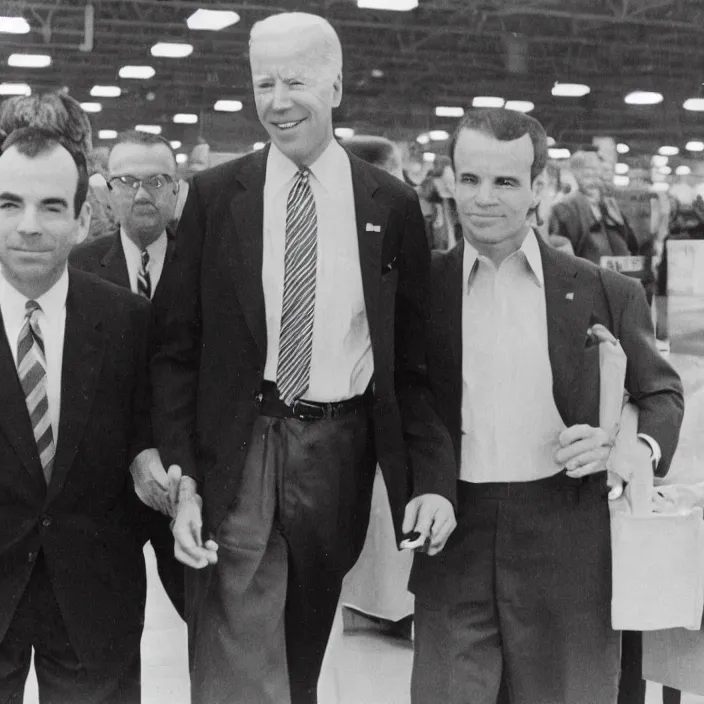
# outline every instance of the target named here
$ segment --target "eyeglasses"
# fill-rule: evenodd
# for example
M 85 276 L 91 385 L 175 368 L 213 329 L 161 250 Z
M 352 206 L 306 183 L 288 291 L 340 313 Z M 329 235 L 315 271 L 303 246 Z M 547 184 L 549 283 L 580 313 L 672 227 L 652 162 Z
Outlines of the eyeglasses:
M 142 187 L 150 191 L 158 191 L 166 187 L 175 183 L 175 179 L 166 174 L 157 174 L 141 179 L 128 175 L 115 176 L 107 181 L 109 188 L 117 188 L 121 190 L 136 192 Z

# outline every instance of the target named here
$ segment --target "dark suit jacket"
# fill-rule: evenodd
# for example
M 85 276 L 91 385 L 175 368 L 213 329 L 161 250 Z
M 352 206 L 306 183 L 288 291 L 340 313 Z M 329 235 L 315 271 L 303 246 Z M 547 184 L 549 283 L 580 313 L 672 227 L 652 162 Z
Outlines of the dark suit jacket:
M 114 234 L 100 237 L 85 242 L 77 246 L 72 250 L 69 260 L 71 265 L 81 270 L 96 274 L 101 278 L 130 290 L 130 280 L 125 256 L 121 241 L 119 227 Z M 167 227 L 167 237 L 168 237 L 165 263 L 169 261 L 173 252 L 174 242 L 174 233 Z
M 602 323 L 618 338 L 628 358 L 625 386 L 639 410 L 639 431 L 649 435 L 659 443 L 663 454 L 656 474 L 663 477 L 667 472 L 677 445 L 684 407 L 682 387 L 679 377 L 671 365 L 657 352 L 650 313 L 641 284 L 626 276 L 600 268 L 584 260 L 551 249 L 538 237 L 544 272 L 549 354 L 553 376 L 553 394 L 556 406 L 567 427 L 577 424 L 599 425 L 599 345 L 586 346 L 587 328 L 596 323 Z M 434 255 L 431 267 L 431 301 L 428 320 L 428 369 L 433 396 L 437 402 L 437 411 L 450 432 L 458 472 L 461 454 L 463 241 L 451 251 Z M 434 577 L 433 565 L 442 561 L 442 555 L 435 558 L 417 554 L 411 578 L 411 588 L 418 595 L 431 588 Z
M 49 488 L 45 483 L 22 390 L 4 328 L 0 324 L 0 378 L 4 381 L 0 400 L 0 624 L 0 640 L 4 636 L 29 579 L 38 550 L 43 551 L 56 598 L 61 609 L 73 647 L 84 662 L 117 661 L 140 646 L 146 593 L 145 571 L 141 545 L 131 529 L 128 507 L 133 488 L 128 466 L 140 451 L 153 446 L 149 414 L 148 353 L 149 304 L 138 297 L 88 274 L 70 268 L 62 374 L 60 423 L 54 469 Z
M 206 532 L 214 532 L 236 497 L 253 424 L 259 412 L 258 401 L 267 351 L 265 312 L 262 279 L 263 235 L 263 194 L 268 148 L 195 175 L 181 218 L 174 255 L 155 297 L 153 308 L 156 349 L 151 365 L 154 394 L 154 428 L 166 466 L 174 462 L 202 485 Z M 428 397 L 423 329 L 429 261 L 422 214 L 414 191 L 392 176 L 350 155 L 363 286 L 374 360 L 374 372 L 371 388 L 376 453 L 384 475 L 397 531 L 411 487 L 416 494 L 435 492 L 455 500 L 455 487 L 451 447 L 447 433 L 432 410 Z M 379 226 L 380 232 L 372 231 L 367 224 Z

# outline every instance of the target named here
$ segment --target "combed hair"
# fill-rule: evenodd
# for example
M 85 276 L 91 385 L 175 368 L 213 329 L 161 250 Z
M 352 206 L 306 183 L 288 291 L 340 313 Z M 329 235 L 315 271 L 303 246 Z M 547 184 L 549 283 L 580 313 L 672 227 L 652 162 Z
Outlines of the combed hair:
M 341 146 L 342 146 L 356 156 L 369 163 L 380 168 L 385 169 L 389 163 L 397 158 L 397 154 L 396 147 L 393 142 L 383 137 L 377 136 L 370 136 L 357 135 L 340 141 Z
M 501 141 L 512 141 L 521 138 L 525 133 L 529 135 L 533 146 L 534 156 L 531 168 L 531 182 L 533 182 L 546 166 L 548 154 L 547 135 L 542 125 L 535 119 L 521 112 L 507 109 L 483 108 L 470 108 L 458 123 L 450 142 L 450 157 L 452 161 L 453 171 L 455 167 L 454 158 L 457 141 L 461 132 L 466 129 L 478 131 Z
M 7 99 L 0 104 L 0 132 L 6 136 L 17 129 L 28 127 L 38 128 L 63 139 L 72 146 L 74 151 L 80 151 L 87 157 L 92 149 L 92 131 L 89 118 L 78 102 L 67 94 L 60 92 L 51 92 L 40 95 L 18 96 Z
M 21 154 L 29 158 L 33 158 L 53 152 L 57 147 L 63 147 L 68 151 L 77 167 L 78 175 L 76 190 L 74 197 L 74 217 L 77 218 L 86 200 L 89 183 L 89 177 L 87 167 L 86 158 L 83 152 L 76 149 L 68 140 L 49 131 L 35 127 L 24 127 L 15 130 L 5 139 L 0 150 L 3 154 L 9 149 L 13 147 Z
M 120 133 L 110 149 L 110 154 L 118 146 L 122 144 L 135 144 L 148 146 L 163 145 L 169 150 L 176 164 L 176 157 L 175 152 L 169 141 L 162 136 L 138 130 L 129 130 Z
M 335 76 L 341 74 L 343 61 L 341 44 L 338 35 L 330 23 L 324 18 L 314 14 L 299 12 L 289 12 L 272 15 L 254 24 L 250 32 L 249 43 L 250 48 L 254 40 L 265 38 L 272 35 L 277 36 L 284 34 L 309 30 L 319 30 L 321 42 L 321 60 L 334 71 Z

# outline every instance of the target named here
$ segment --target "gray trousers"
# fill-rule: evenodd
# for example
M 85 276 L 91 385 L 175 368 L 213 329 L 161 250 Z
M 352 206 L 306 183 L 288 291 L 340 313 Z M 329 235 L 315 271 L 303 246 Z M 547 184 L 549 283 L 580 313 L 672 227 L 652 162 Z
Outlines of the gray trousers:
M 367 529 L 375 464 L 371 426 L 366 408 L 362 407 L 354 414 L 330 420 L 309 421 L 261 416 L 255 422 L 238 498 L 214 536 L 219 545 L 217 565 L 202 570 L 187 570 L 187 601 L 194 605 L 188 619 L 192 702 L 200 704 L 315 704 L 317 682 L 344 575 L 354 564 L 361 551 Z

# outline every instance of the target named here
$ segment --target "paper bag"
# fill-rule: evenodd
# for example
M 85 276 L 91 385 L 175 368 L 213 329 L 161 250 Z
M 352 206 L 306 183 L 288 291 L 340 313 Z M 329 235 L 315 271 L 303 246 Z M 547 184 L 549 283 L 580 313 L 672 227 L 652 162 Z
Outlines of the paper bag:
M 650 461 L 638 448 L 638 410 L 632 403 L 626 403 L 621 410 L 616 439 L 608 464 L 609 469 L 629 482 L 621 499 L 610 501 L 612 557 L 612 627 L 617 630 L 645 631 L 680 627 L 699 630 L 704 608 L 704 526 L 701 508 L 675 514 L 654 514 L 650 505 L 653 488 L 653 475 Z M 623 377 L 620 387 L 605 388 L 603 384 L 613 384 L 619 354 L 625 356 L 622 349 L 609 343 L 600 343 L 606 348 L 600 358 L 605 372 L 600 381 L 601 400 L 607 399 L 610 405 L 604 408 L 606 423 L 612 424 L 617 399 L 623 398 Z M 603 425 L 608 433 L 611 425 Z

